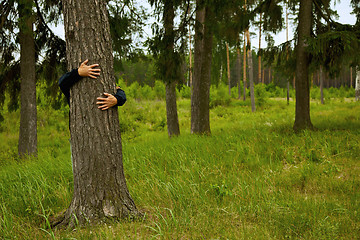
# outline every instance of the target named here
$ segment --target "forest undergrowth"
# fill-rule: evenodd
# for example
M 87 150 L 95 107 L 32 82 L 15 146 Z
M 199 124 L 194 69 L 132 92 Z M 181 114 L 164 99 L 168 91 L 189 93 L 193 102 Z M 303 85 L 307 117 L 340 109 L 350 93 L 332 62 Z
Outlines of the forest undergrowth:
M 0 124 L 0 239 L 183 239 L 357 239 L 360 235 L 360 105 L 352 101 L 334 100 L 322 106 L 318 101 L 311 102 L 311 117 L 316 130 L 295 134 L 292 129 L 294 121 L 294 101 L 287 105 L 285 100 L 266 100 L 252 114 L 249 101 L 231 100 L 225 103 L 214 104 L 210 112 L 212 136 L 196 136 L 190 134 L 190 99 L 178 100 L 178 107 L 181 136 L 170 139 L 167 137 L 165 103 L 159 100 L 148 100 L 136 101 L 130 99 L 119 111 L 123 148 L 125 174 L 129 190 L 137 206 L 145 215 L 144 220 L 107 223 L 99 226 L 89 226 L 68 231 L 48 228 L 50 219 L 68 207 L 72 196 L 72 170 L 71 166 L 67 107 L 56 110 L 44 107 L 38 108 L 38 158 L 20 160 L 17 155 L 19 112 L 3 112 L 5 120 Z

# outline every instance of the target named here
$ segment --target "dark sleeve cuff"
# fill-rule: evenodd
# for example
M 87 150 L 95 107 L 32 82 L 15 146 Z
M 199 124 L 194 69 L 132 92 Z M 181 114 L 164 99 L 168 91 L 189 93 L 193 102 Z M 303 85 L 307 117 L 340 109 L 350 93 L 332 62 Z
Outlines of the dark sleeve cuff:
M 69 104 L 70 92 L 70 88 L 82 78 L 78 73 L 78 69 L 73 69 L 73 70 L 61 76 L 58 82 L 58 84 L 61 90 L 66 97 Z
M 126 95 L 124 91 L 121 89 L 117 89 L 117 91 L 115 95 L 113 96 L 117 99 L 117 103 L 116 106 L 120 106 L 124 105 L 127 99 L 126 100 Z

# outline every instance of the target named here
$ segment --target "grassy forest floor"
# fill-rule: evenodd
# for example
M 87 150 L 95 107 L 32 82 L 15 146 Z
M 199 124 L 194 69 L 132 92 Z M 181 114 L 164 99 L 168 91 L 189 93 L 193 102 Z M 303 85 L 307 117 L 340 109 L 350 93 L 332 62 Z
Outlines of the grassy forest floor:
M 119 111 L 123 140 L 124 169 L 130 192 L 138 208 L 144 212 L 146 217 L 143 221 L 126 221 L 76 229 L 71 231 L 48 229 L 48 220 L 54 215 L 66 209 L 71 201 L 72 191 L 72 176 L 68 124 L 68 109 L 54 110 L 38 108 L 38 158 L 19 161 L 17 154 L 17 144 L 19 121 L 19 111 L 10 113 L 4 111 L 5 121 L 1 123 L 0 136 L 0 239 L 189 239 L 359 239 L 360 232 L 360 104 L 342 99 L 322 105 L 317 101 L 311 103 L 311 119 L 317 131 L 305 131 L 295 135 L 292 129 L 294 118 L 294 101 L 288 106 L 284 100 L 268 100 L 252 114 L 248 102 L 233 100 L 226 106 L 216 106 L 210 110 L 212 136 L 195 136 L 190 134 L 190 100 L 182 100 L 178 102 L 181 136 L 171 139 L 167 138 L 165 106 L 164 101 L 129 101 Z

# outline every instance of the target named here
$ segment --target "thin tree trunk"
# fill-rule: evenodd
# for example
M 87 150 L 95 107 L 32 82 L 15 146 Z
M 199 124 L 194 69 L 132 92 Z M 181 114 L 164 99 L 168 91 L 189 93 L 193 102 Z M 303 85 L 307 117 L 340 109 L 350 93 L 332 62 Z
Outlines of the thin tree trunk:
M 35 59 L 35 46 L 33 30 L 32 1 L 28 0 L 20 1 L 18 8 L 19 10 L 19 21 L 20 61 L 20 66 L 21 88 L 20 92 L 21 96 L 20 125 L 19 136 L 18 153 L 20 156 L 37 155 L 37 118 L 36 95 Z
M 293 82 L 293 87 L 295 91 L 296 89 L 296 78 L 294 73 Z
M 192 88 L 192 54 L 191 43 L 192 45 L 191 41 L 191 37 L 190 24 L 189 25 L 189 84 L 191 90 Z
M 353 86 L 353 74 L 352 67 L 350 67 L 350 88 L 354 87 Z
M 355 89 L 355 101 L 360 101 L 360 70 L 358 66 L 356 69 Z
M 228 43 L 226 43 L 226 47 L 227 59 L 227 72 L 228 82 L 228 86 L 229 96 L 231 96 L 231 86 L 230 71 L 230 67 L 229 52 L 229 48 Z
M 166 88 L 166 103 L 167 119 L 167 123 L 168 133 L 169 137 L 176 136 L 180 134 L 179 124 L 177 111 L 176 94 L 176 79 L 173 79 L 173 72 L 175 72 L 172 60 L 170 60 L 164 63 L 168 65 L 168 66 L 165 78 L 167 79 Z M 166 51 L 165 55 L 170 56 L 174 55 L 174 46 L 175 36 L 173 27 L 174 23 L 175 12 L 174 7 L 172 1 L 164 1 L 164 11 L 163 16 L 165 32 L 164 40 L 167 45 L 166 47 Z M 180 67 L 179 65 L 175 67 Z
M 286 42 L 288 42 L 288 31 L 289 27 L 288 22 L 288 7 L 286 2 Z M 290 82 L 289 80 L 291 79 L 288 79 L 287 84 L 287 105 L 289 105 L 290 93 Z M 288 59 L 288 45 L 286 49 L 287 53 L 287 61 Z
M 250 35 L 248 30 L 247 33 L 248 51 L 248 60 L 249 78 L 250 88 L 251 106 L 252 112 L 255 112 L 256 110 L 255 102 L 254 89 L 254 85 L 253 68 L 252 55 L 251 46 Z
M 191 133 L 198 134 L 210 134 L 209 102 L 210 87 L 211 79 L 210 70 L 211 72 L 212 48 L 213 38 L 210 25 L 208 27 L 208 19 L 211 19 L 212 15 L 211 8 L 206 6 L 207 7 L 198 8 L 196 12 L 195 37 L 194 71 L 193 90 L 191 100 Z M 201 0 L 196 1 L 197 6 L 201 6 Z
M 321 104 L 324 104 L 323 89 L 323 73 L 322 66 L 320 66 L 319 78 L 320 84 L 321 101 Z
M 300 3 L 299 19 L 298 34 L 298 38 L 296 70 L 296 110 L 295 115 L 294 130 L 297 131 L 304 129 L 312 129 L 313 127 L 310 118 L 310 104 L 309 71 L 309 54 L 305 51 L 306 45 L 306 38 L 310 36 L 312 13 L 312 1 L 305 0 L 301 0 Z
M 246 62 L 246 53 L 247 55 L 246 46 L 246 34 L 248 30 L 247 28 L 244 32 L 244 47 L 243 65 L 243 101 L 247 100 L 246 99 L 246 89 L 247 85 L 246 83 L 247 79 Z M 246 12 L 247 7 L 246 3 L 247 1 L 245 0 L 244 3 L 244 9 Z
M 246 99 L 246 91 L 247 83 L 246 85 L 247 80 L 247 76 L 246 63 L 246 51 L 247 53 L 246 48 L 246 31 L 244 31 L 244 45 L 243 50 L 244 48 L 243 59 L 243 101 L 247 100 Z
M 168 136 L 171 137 L 180 135 L 180 131 L 178 117 L 177 111 L 176 92 L 176 83 L 175 81 L 170 83 L 166 83 L 166 104 L 167 120 Z
M 287 81 L 287 105 L 289 105 L 290 96 L 290 92 L 289 94 L 290 90 L 290 83 L 291 82 Z
M 238 67 L 238 99 L 241 99 L 241 62 L 240 47 L 237 47 L 237 51 Z
M 101 76 L 96 79 L 84 78 L 70 89 L 70 124 L 71 142 L 73 162 L 74 190 L 72 201 L 60 225 L 73 227 L 75 223 L 81 224 L 100 222 L 106 218 L 116 219 L 133 217 L 140 215 L 128 191 L 123 170 L 121 137 L 119 125 L 118 112 L 116 108 L 111 108 L 105 111 L 99 110 L 96 105 L 96 98 L 106 92 L 115 92 L 112 49 L 106 1 L 90 0 L 63 0 L 64 22 L 66 40 L 68 68 L 72 69 L 78 67 L 81 61 L 88 59 L 90 64 L 99 63 L 101 70 Z
M 268 76 L 269 74 L 268 79 L 268 84 L 272 83 L 271 82 L 271 76 L 272 78 L 271 73 L 271 67 L 269 67 L 269 69 Z
M 261 56 L 259 53 L 258 60 L 258 83 L 259 83 L 263 82 L 261 80 L 261 67 L 262 69 L 261 65 L 262 61 L 261 63 Z M 261 45 L 262 29 L 262 13 L 260 13 L 260 17 L 259 34 L 259 52 L 261 49 Z

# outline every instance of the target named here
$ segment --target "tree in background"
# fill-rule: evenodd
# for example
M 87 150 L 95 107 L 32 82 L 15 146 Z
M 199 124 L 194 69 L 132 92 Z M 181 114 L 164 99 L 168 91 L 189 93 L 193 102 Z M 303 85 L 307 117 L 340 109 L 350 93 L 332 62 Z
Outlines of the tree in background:
M 98 222 L 108 218 L 116 219 L 137 216 L 139 213 L 129 193 L 125 179 L 122 161 L 122 148 L 118 115 L 118 110 L 114 108 L 103 111 L 99 110 L 96 105 L 96 98 L 106 92 L 115 92 L 115 82 L 113 68 L 113 61 L 111 40 L 106 1 L 64 0 L 63 4 L 68 66 L 69 69 L 77 68 L 82 60 L 87 59 L 92 63 L 98 63 L 101 68 L 101 76 L 95 80 L 87 78 L 83 79 L 72 87 L 70 91 L 70 127 L 73 163 L 74 191 L 71 203 L 60 223 L 63 226 L 67 225 L 74 226 L 75 222 L 81 224 Z
M 34 18 L 32 9 L 33 5 L 33 1 L 29 0 L 19 0 L 18 4 L 19 20 L 19 31 L 20 53 L 20 68 L 21 88 L 20 92 L 21 102 L 19 142 L 18 149 L 19 156 L 32 155 L 37 155 L 37 120 L 36 97 L 36 88 L 35 65 L 35 46 L 33 28 Z
M 360 101 L 360 72 L 357 68 L 356 74 L 355 87 L 355 99 L 356 101 Z
M 213 33 L 211 27 L 211 22 L 213 19 L 213 8 L 203 0 L 196 0 L 196 12 L 195 35 L 194 58 L 194 65 L 193 80 L 191 100 L 191 133 L 200 134 L 210 134 L 209 104 L 209 98 L 211 78 L 210 76 L 212 55 Z
M 304 129 L 312 129 L 313 127 L 310 117 L 310 99 L 309 70 L 310 58 L 309 54 L 306 50 L 306 39 L 310 37 L 312 22 L 312 1 L 305 0 L 301 0 L 300 3 L 299 17 L 298 34 L 298 40 L 296 52 L 296 60 L 297 58 L 295 75 L 296 77 L 296 103 L 295 120 L 293 128 L 297 131 Z
M 246 31 L 247 43 L 247 48 L 246 46 L 247 51 L 248 61 L 249 81 L 250 87 L 251 107 L 253 113 L 254 112 L 256 111 L 255 101 L 254 90 L 254 86 L 253 67 L 252 55 L 251 44 L 250 35 L 249 31 Z
M 172 0 L 155 1 L 151 0 L 150 2 L 158 11 L 163 10 L 158 16 L 162 13 L 163 29 L 156 29 L 156 35 L 152 41 L 150 41 L 150 48 L 154 55 L 157 74 L 155 75 L 165 83 L 166 97 L 167 129 L 169 137 L 176 136 L 180 134 L 179 122 L 178 119 L 176 97 L 176 88 L 177 84 L 182 84 L 184 81 L 184 73 L 183 69 L 185 61 L 184 58 L 184 49 L 183 45 L 175 49 L 176 44 L 178 39 L 183 39 L 182 43 L 186 42 L 185 21 L 183 20 L 177 32 L 175 31 L 174 26 L 175 11 L 181 7 L 184 1 Z M 185 19 L 190 7 L 190 3 L 189 1 L 185 4 L 187 8 L 183 11 Z

